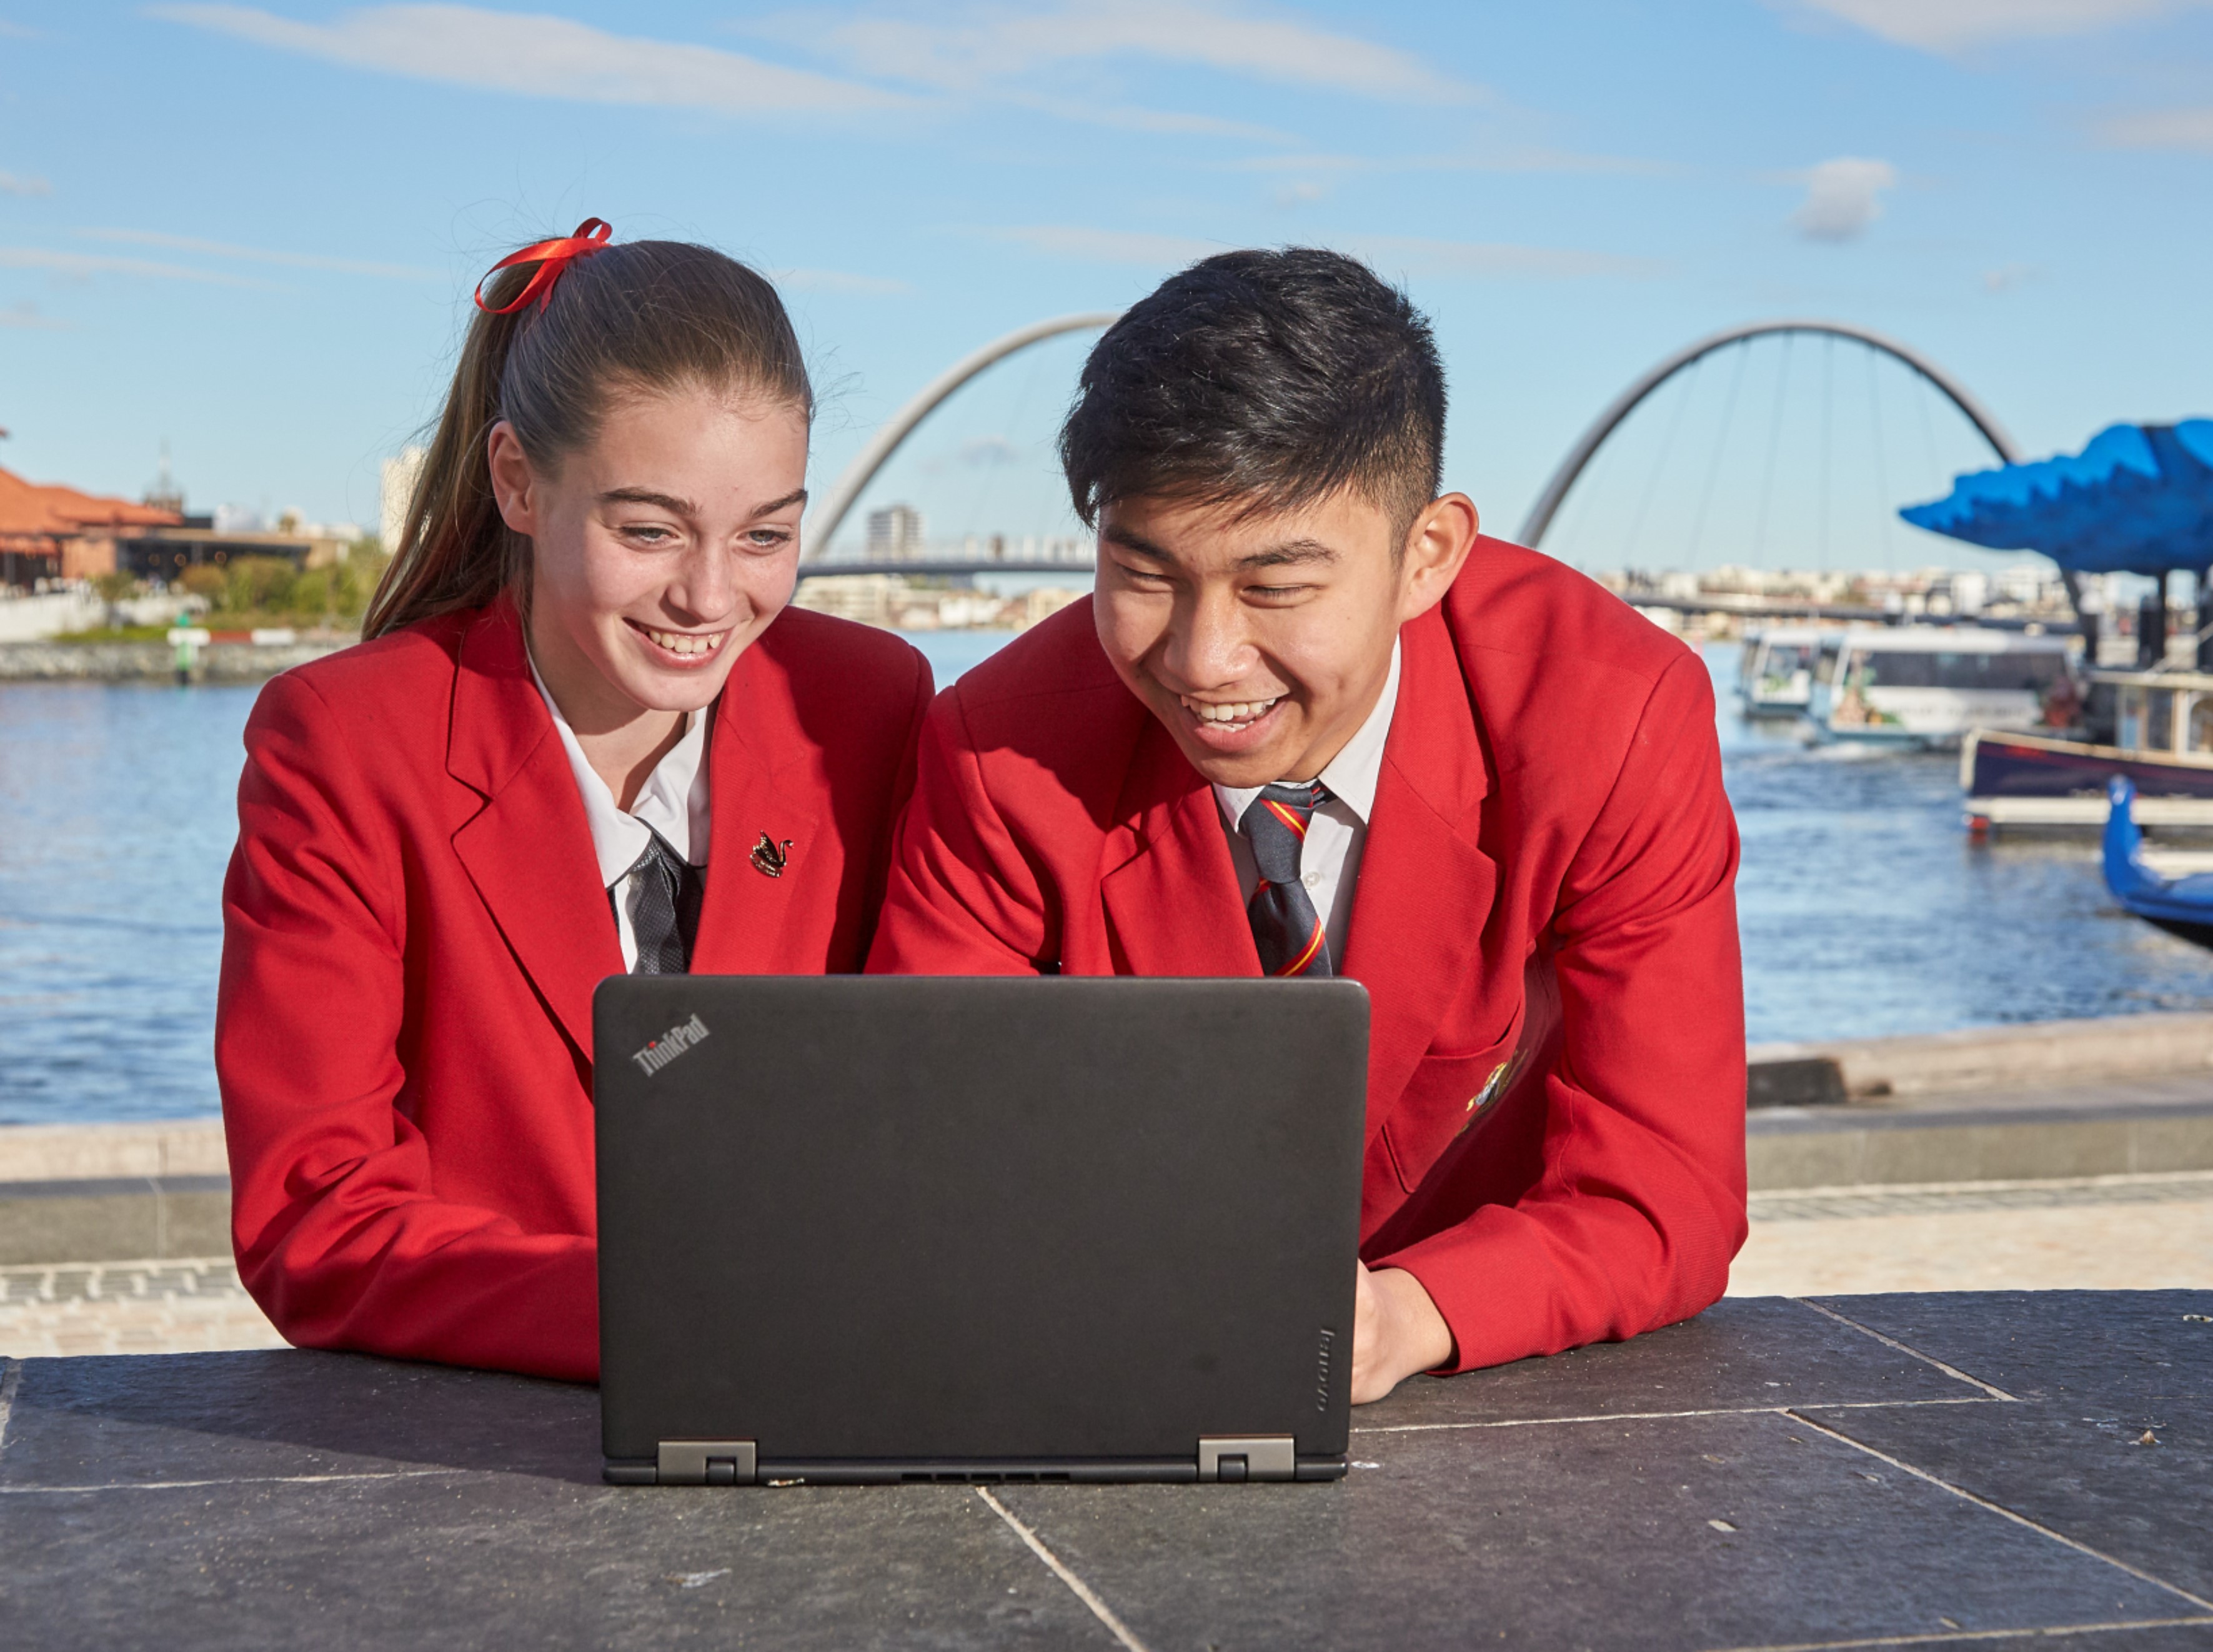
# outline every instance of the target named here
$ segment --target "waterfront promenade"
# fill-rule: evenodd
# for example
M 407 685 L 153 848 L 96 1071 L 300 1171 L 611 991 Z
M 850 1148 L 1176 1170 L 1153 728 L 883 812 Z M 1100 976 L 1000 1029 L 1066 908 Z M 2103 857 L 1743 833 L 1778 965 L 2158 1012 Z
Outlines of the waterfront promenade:
M 2159 1014 L 1900 1038 L 1754 1047 L 1753 1089 L 1764 1100 L 1747 1115 L 1751 1237 L 1732 1271 L 1733 1295 L 1977 1289 L 2213 1288 L 2213 1015 Z M 275 1347 L 281 1342 L 244 1293 L 229 1259 L 229 1184 L 219 1121 L 201 1119 L 110 1125 L 0 1126 L 0 1355 L 27 1356 Z

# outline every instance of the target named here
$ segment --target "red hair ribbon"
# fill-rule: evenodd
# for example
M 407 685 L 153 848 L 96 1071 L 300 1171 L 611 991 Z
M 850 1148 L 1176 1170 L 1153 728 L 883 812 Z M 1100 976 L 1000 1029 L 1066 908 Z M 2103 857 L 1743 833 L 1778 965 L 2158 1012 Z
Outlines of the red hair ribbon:
M 553 286 L 572 260 L 595 252 L 607 244 L 612 234 L 611 225 L 594 216 L 582 222 L 571 236 L 546 240 L 520 250 L 498 261 L 478 283 L 473 299 L 479 308 L 503 316 L 523 308 L 535 296 L 541 311 L 549 302 Z M 485 303 L 482 286 L 502 269 L 533 261 L 540 265 L 514 301 L 495 310 Z

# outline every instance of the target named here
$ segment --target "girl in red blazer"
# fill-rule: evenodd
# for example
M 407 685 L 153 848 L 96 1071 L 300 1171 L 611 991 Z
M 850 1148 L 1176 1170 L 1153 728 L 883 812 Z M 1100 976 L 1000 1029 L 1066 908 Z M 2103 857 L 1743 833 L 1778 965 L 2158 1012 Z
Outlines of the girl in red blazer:
M 932 681 L 921 655 L 893 636 L 786 607 L 794 590 L 813 396 L 792 327 L 769 284 L 711 249 L 662 241 L 612 245 L 594 222 L 503 260 L 485 289 L 395 557 L 369 613 L 363 644 L 272 680 L 248 723 L 239 842 L 229 871 L 216 1052 L 232 1166 L 235 1255 L 248 1290 L 292 1342 L 589 1381 L 598 1371 L 590 994 L 616 972 L 816 972 L 857 970 L 869 945 L 897 809 Z

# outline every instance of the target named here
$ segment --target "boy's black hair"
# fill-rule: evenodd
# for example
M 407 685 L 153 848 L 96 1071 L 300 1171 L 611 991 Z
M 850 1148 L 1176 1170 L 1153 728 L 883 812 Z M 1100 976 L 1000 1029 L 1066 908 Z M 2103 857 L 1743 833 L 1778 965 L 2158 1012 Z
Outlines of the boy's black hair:
M 1429 321 L 1406 297 L 1354 258 L 1320 248 L 1225 252 L 1186 268 L 1125 313 L 1095 344 L 1080 376 L 1078 398 L 1062 426 L 1058 448 L 1076 512 L 1090 527 L 1102 508 L 1119 500 L 1149 496 L 1266 511 L 1297 509 L 1353 486 L 1392 516 L 1401 536 L 1441 488 L 1446 383 Z

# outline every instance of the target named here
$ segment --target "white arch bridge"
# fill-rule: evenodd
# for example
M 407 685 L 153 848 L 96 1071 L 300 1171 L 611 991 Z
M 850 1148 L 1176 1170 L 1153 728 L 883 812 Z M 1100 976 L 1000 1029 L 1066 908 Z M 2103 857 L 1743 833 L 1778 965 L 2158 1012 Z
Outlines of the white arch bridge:
M 831 558 L 826 555 L 835 535 L 860 496 L 918 426 L 952 394 L 998 362 L 1049 338 L 1111 326 L 1119 312 L 1089 312 L 1054 318 L 1018 329 L 962 358 L 921 390 L 878 431 L 805 521 L 800 577 L 836 574 L 887 573 L 960 577 L 978 574 L 1089 571 L 1092 560 L 922 557 L 894 559 Z M 2020 454 L 2011 436 L 1967 387 L 1924 354 L 1900 341 L 1853 323 L 1813 319 L 1785 319 L 1746 324 L 1716 332 L 1667 357 L 1631 383 L 1583 431 L 1553 472 L 1520 527 L 1518 543 L 1539 547 L 1570 492 L 1606 442 L 1645 401 L 1674 377 L 1720 351 L 1765 338 L 1810 335 L 1855 344 L 1905 367 L 1939 393 L 1972 426 L 2001 463 L 2015 462 Z M 1721 603 L 1704 606 L 1771 615 L 1813 613 L 1811 605 Z M 1632 602 L 1683 608 L 1682 600 L 1631 594 Z M 1875 612 L 1854 610 L 1834 617 L 1880 619 Z M 2077 596 L 2075 577 L 2065 576 L 2070 597 Z

